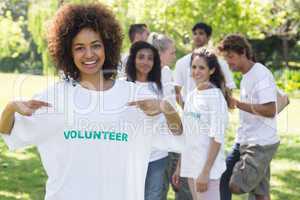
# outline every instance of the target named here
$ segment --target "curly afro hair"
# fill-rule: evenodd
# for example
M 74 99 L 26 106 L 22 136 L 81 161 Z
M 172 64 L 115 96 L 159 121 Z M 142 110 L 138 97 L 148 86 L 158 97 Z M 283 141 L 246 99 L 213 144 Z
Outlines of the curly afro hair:
M 115 16 L 109 8 L 102 4 L 98 3 L 96 4 L 66 4 L 59 9 L 55 15 L 48 33 L 48 49 L 51 56 L 57 69 L 63 71 L 64 75 L 67 80 L 72 79 L 78 81 L 80 78 L 80 73 L 73 60 L 72 51 L 72 41 L 77 34 L 84 28 L 90 28 L 96 32 L 99 33 L 103 41 L 105 50 L 105 61 L 102 68 L 104 74 L 104 78 L 107 79 L 115 77 L 117 72 L 117 66 L 119 62 L 123 36 L 121 27 Z

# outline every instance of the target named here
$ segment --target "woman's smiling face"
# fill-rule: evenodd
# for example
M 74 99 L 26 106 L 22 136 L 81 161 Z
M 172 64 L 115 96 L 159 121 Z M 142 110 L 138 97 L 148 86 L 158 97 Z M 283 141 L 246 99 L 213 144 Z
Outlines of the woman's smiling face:
M 89 28 L 84 28 L 73 38 L 72 45 L 72 52 L 73 60 L 76 66 L 80 72 L 80 77 L 85 79 L 91 76 L 99 75 L 99 73 L 103 66 L 105 59 L 105 48 L 101 36 L 100 38 L 100 34 Z
M 148 76 L 149 72 L 152 70 L 154 63 L 154 57 L 153 53 L 151 49 L 142 49 L 138 51 L 136 55 L 135 62 L 136 69 L 137 75 L 137 80 L 138 80 L 140 76 Z

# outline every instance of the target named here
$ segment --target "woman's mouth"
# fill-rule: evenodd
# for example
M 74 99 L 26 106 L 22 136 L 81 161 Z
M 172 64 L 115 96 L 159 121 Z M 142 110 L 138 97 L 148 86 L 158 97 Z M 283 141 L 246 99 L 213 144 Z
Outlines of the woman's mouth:
M 93 68 L 96 66 L 97 61 L 95 60 L 93 61 L 89 61 L 83 62 L 83 64 L 85 68 L 90 68 L 88 69 Z

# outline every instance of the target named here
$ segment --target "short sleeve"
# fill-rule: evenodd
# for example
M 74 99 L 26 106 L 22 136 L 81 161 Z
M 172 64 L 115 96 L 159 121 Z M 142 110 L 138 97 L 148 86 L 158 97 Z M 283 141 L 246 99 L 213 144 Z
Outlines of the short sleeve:
M 2 136 L 4 140 L 8 146 L 10 150 L 14 150 L 20 148 L 21 148 L 32 145 L 38 145 L 44 141 L 46 140 L 49 135 L 49 130 L 51 130 L 51 124 L 49 124 L 49 118 L 44 115 L 36 115 L 28 117 L 26 116 L 22 116 L 18 114 L 15 115 L 15 120 L 13 128 L 10 135 L 3 134 Z
M 162 113 L 158 115 L 154 116 L 144 116 L 145 120 L 144 121 L 144 126 L 147 127 L 143 129 L 144 135 L 151 135 L 151 145 L 152 149 L 169 152 L 174 152 L 181 153 L 183 149 L 184 145 L 184 139 L 183 135 L 173 135 L 168 126 L 166 122 L 166 120 Z M 142 116 L 139 118 L 143 118 Z
M 125 79 L 126 79 L 126 64 L 128 60 L 129 55 L 127 54 L 122 54 L 121 57 L 121 61 L 118 66 L 118 71 L 117 78 L 122 80 Z
M 183 87 L 184 85 L 184 76 L 185 74 L 182 69 L 183 69 L 184 66 L 182 66 L 183 64 L 183 60 L 178 60 L 175 65 L 174 81 L 177 86 Z
M 170 134 L 154 134 L 152 140 L 152 148 L 157 149 L 163 151 L 179 153 L 182 153 L 184 149 L 185 145 L 185 139 L 183 135 L 178 135 L 180 136 L 174 135 Z
M 228 111 L 226 102 L 222 93 L 218 91 L 211 100 L 210 98 L 210 110 L 209 119 L 210 117 L 209 124 L 209 135 L 207 136 L 214 138 L 215 141 L 219 143 L 224 144 L 225 133 L 227 128 L 228 120 Z
M 271 77 L 267 77 L 262 80 L 257 82 L 257 83 L 255 86 L 255 94 L 254 94 L 257 98 L 259 104 L 263 104 L 271 102 L 276 102 L 277 100 L 277 90 L 275 82 L 273 78 Z
M 164 100 L 168 101 L 173 107 L 175 109 L 177 108 L 176 103 L 176 98 L 175 85 L 173 81 L 173 77 L 172 72 L 168 67 L 164 67 L 162 71 L 162 78 L 163 92 L 163 96 Z
M 62 121 L 59 117 L 63 115 L 58 114 L 60 112 L 55 112 L 56 106 L 53 100 L 54 96 L 51 90 L 55 90 L 52 86 L 50 92 L 49 89 L 37 95 L 35 95 L 33 99 L 45 101 L 53 105 L 50 107 L 45 107 L 41 108 L 35 112 L 32 116 L 24 116 L 17 113 L 15 115 L 15 119 L 13 127 L 11 132 L 9 135 L 5 134 L 1 134 L 1 135 L 5 142 L 8 146 L 10 150 L 13 150 L 33 145 L 38 145 L 46 141 L 58 131 L 57 129 L 59 128 Z
M 235 84 L 232 72 L 230 70 L 229 66 L 225 60 L 219 59 L 218 60 L 218 61 L 222 70 L 222 72 L 223 72 L 226 83 L 226 87 L 228 87 L 230 89 L 234 89 L 236 88 L 236 84 Z

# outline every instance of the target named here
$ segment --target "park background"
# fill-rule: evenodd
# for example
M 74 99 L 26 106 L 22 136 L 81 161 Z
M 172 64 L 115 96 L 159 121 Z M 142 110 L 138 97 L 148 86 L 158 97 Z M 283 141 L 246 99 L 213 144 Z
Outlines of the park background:
M 216 45 L 227 33 L 242 33 L 249 39 L 255 51 L 257 60 L 265 64 L 274 74 L 278 87 L 290 95 L 290 104 L 278 117 L 278 123 L 281 145 L 271 167 L 272 171 L 271 183 L 273 200 L 300 200 L 300 131 L 299 119 L 300 107 L 300 0 L 163 0 L 108 0 L 102 1 L 113 9 L 123 28 L 124 35 L 123 52 L 129 51 L 129 40 L 127 34 L 129 25 L 133 23 L 146 23 L 152 31 L 165 33 L 176 41 L 177 59 L 192 49 L 191 42 L 191 28 L 196 22 L 201 21 L 208 23 L 213 27 L 212 46 Z M 47 51 L 46 34 L 49 21 L 55 12 L 63 3 L 72 2 L 78 3 L 97 2 L 88 0 L 0 0 L 0 112 L 7 102 L 20 96 L 29 98 L 58 79 L 54 68 Z M 10 153 L 0 138 L 0 200 L 39 200 L 43 199 L 46 176 L 35 148 L 31 148 Z M 238 111 L 233 111 L 230 115 L 230 125 L 226 139 L 226 150 L 229 151 L 234 140 L 235 132 L 238 122 Z M 235 73 L 235 80 L 238 86 L 241 79 L 241 74 Z M 234 196 L 234 200 L 246 199 L 246 196 Z M 174 194 L 171 190 L 168 200 L 174 200 Z M 234 94 L 238 96 L 238 90 Z

